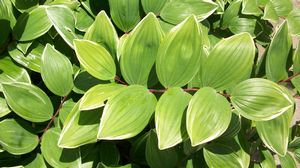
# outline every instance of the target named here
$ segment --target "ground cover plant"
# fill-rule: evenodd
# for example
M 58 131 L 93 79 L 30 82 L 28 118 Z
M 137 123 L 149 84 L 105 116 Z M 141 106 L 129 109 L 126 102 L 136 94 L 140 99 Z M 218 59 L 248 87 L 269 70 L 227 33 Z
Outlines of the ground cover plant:
M 42 168 L 46 167 L 69 168 L 136 167 L 167 168 L 179 167 L 198 168 L 204 167 L 217 168 L 272 168 L 278 165 L 284 168 L 296 168 L 300 161 L 300 131 L 296 108 L 300 90 L 300 50 L 297 38 L 300 33 L 300 9 L 295 1 L 287 0 L 0 0 L 0 167 L 11 167 Z

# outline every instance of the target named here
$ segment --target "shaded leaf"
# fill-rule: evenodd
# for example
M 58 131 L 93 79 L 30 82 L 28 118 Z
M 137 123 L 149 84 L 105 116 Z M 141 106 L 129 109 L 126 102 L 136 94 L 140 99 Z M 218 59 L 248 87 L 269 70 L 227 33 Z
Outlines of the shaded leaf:
M 124 49 L 121 54 L 120 63 L 121 71 L 124 78 L 128 84 L 138 84 L 146 86 L 148 81 L 149 74 L 156 59 L 157 53 L 161 40 L 164 35 L 159 23 L 154 14 L 150 13 L 141 21 L 129 35 L 124 45 Z
M 225 132 L 229 125 L 231 120 L 231 108 L 229 103 L 226 98 L 220 95 L 213 89 L 208 87 L 205 87 L 196 92 L 196 93 L 192 98 L 189 104 L 187 111 L 186 121 L 187 127 L 187 131 L 193 146 L 197 146 L 197 145 L 206 143 L 220 136 Z
M 80 163 L 80 152 L 78 148 L 74 149 L 65 149 L 61 148 L 57 145 L 58 143 L 58 139 L 61 132 L 59 128 L 52 128 L 46 131 L 43 135 L 41 143 L 41 151 L 43 156 L 47 162 L 49 164 L 54 167 L 77 167 Z
M 110 166 L 117 165 L 119 165 L 118 164 L 120 160 L 120 155 L 117 147 L 114 143 L 107 141 L 102 141 L 104 142 L 100 143 L 100 152 L 99 150 L 100 161 L 106 165 Z
M 283 157 L 279 157 L 281 165 L 282 168 L 297 168 L 297 166 L 293 157 L 288 153 Z
M 167 0 L 154 1 L 152 0 L 141 0 L 142 5 L 145 12 L 145 13 L 149 13 L 152 12 L 156 14 L 157 15 L 158 15 L 163 7 L 167 1 Z
M 88 72 L 95 77 L 102 80 L 109 80 L 114 79 L 116 72 L 116 67 L 112 57 L 111 56 L 105 48 L 98 44 L 94 42 L 86 40 L 74 40 L 74 45 L 76 54 L 81 64 L 87 71 Z
M 276 164 L 273 156 L 270 151 L 266 150 L 262 150 L 261 152 L 263 156 L 263 160 L 260 164 L 261 168 L 276 168 Z
M 187 134 L 185 126 L 185 110 L 191 98 L 191 95 L 185 92 L 180 88 L 169 88 L 160 98 L 157 104 L 155 112 L 155 118 L 156 130 L 158 138 L 158 146 L 160 150 L 163 150 L 174 146 L 181 142 L 187 138 Z
M 264 13 L 259 9 L 259 7 L 257 1 L 258 0 L 243 0 L 243 4 L 242 13 L 245 14 L 258 16 Z
M 94 18 L 88 14 L 89 13 L 82 8 L 78 8 L 76 13 L 75 14 L 75 27 L 79 30 L 85 32 L 88 30 L 88 29 L 92 24 L 94 22 Z
M 39 2 L 38 0 L 24 0 L 26 1 L 22 0 L 11 0 L 11 1 L 13 4 L 20 12 L 29 11 L 37 6 L 38 6 Z
M 231 96 L 231 100 L 234 107 L 242 116 L 248 119 L 257 121 L 261 121 L 270 120 L 275 118 L 279 116 L 285 112 L 289 109 L 293 107 L 293 102 L 290 98 L 290 95 L 282 88 L 277 84 L 271 81 L 264 79 L 256 78 L 252 78 L 254 79 L 249 79 L 238 84 L 233 90 Z
M 156 97 L 151 93 L 144 87 L 136 85 L 131 85 L 126 88 L 119 93 L 118 96 L 114 97 L 107 102 L 104 109 L 100 124 L 98 135 L 98 139 L 114 140 L 131 138 L 141 132 L 145 127 L 148 123 L 154 111 L 156 103 Z
M 0 122 L 0 144 L 4 150 L 5 150 L 12 154 L 16 155 L 20 155 L 28 153 L 32 151 L 36 148 L 39 143 L 39 139 L 37 135 L 35 135 L 32 133 L 23 128 L 23 126 L 19 125 L 17 121 L 14 119 L 6 119 Z
M 55 49 L 54 47 L 48 44 L 47 44 L 44 50 L 41 60 L 41 75 L 43 80 L 45 84 L 49 89 L 51 91 L 57 95 L 61 96 L 65 96 L 70 93 L 73 87 L 73 70 L 72 65 L 68 58 Z
M 136 24 L 140 21 L 140 11 L 139 7 L 140 1 L 138 0 L 109 0 L 109 4 L 111 17 L 114 22 L 118 28 L 125 32 L 128 32 L 134 28 Z
M 286 65 L 288 56 L 292 45 L 291 37 L 288 31 L 288 26 L 286 22 L 283 22 L 282 24 L 277 31 L 272 40 L 267 53 L 266 58 L 266 72 L 267 78 L 273 81 L 278 82 L 278 81 L 286 79 L 288 77 Z
M 191 16 L 184 21 L 180 24 L 173 28 L 166 36 L 163 40 L 158 50 L 158 54 L 156 60 L 156 69 L 158 78 L 162 85 L 167 88 L 172 87 L 181 87 L 187 84 L 196 74 L 199 68 L 200 59 L 201 53 L 201 49 L 200 47 L 202 43 L 197 23 L 195 16 Z
M 6 100 L 11 109 L 20 116 L 25 119 L 29 121 L 36 122 L 43 122 L 48 120 L 52 117 L 53 109 L 52 103 L 47 95 L 39 88 L 37 86 L 26 83 L 14 83 L 10 84 L 3 84 L 3 92 Z
M 265 121 L 257 121 L 256 124 L 256 129 L 258 134 L 260 138 L 267 147 L 280 156 L 285 156 L 287 151 L 290 131 L 290 127 L 293 115 L 293 107 L 286 112 L 279 116 L 271 120 Z
M 268 3 L 267 3 L 264 10 L 264 14 L 262 18 L 262 19 L 274 22 L 276 23 L 279 19 L 279 17 L 272 3 L 270 2 Z
M 146 147 L 146 159 L 148 163 L 151 168 L 171 168 L 175 167 L 178 157 L 175 148 L 172 148 L 164 150 L 160 150 L 158 147 L 158 142 L 156 134 L 153 130 L 151 130 L 148 136 Z
M 8 106 L 5 99 L 1 97 L 0 98 L 0 118 L 3 117 L 11 112 L 11 111 Z
M 25 165 L 24 164 L 24 168 L 47 168 L 47 167 L 44 160 L 42 155 L 38 153 L 36 155 L 31 162 Z M 26 160 L 25 161 L 26 163 Z

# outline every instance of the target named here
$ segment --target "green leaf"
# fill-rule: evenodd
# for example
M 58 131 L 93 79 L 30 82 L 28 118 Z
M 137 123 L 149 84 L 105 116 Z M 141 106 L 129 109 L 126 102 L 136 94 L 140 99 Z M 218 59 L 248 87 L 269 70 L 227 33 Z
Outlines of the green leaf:
M 11 83 L 18 82 L 31 83 L 30 77 L 26 70 L 18 66 L 8 57 L 5 57 L 0 59 L 0 93 L 2 90 L 2 83 Z
M 55 1 L 50 0 L 48 4 L 51 5 L 61 5 L 69 8 L 73 10 L 79 9 L 77 8 L 80 6 L 80 2 L 79 2 L 76 0 L 53 0 Z
M 167 1 L 167 0 L 154 1 L 152 0 L 141 0 L 142 5 L 145 12 L 145 13 L 149 13 L 152 12 L 156 14 L 157 15 L 158 15 Z
M 218 8 L 217 4 L 210 0 L 174 0 L 170 1 L 167 1 L 160 13 L 160 17 L 164 20 L 168 22 L 173 24 L 177 24 L 181 22 L 187 17 L 193 14 L 194 15 L 196 16 L 197 21 L 201 21 L 205 19 L 211 15 Z
M 157 53 L 161 40 L 164 35 L 159 23 L 154 14 L 150 13 L 141 21 L 129 35 L 124 45 L 124 49 L 121 54 L 120 63 L 121 71 L 124 78 L 128 84 L 138 84 L 146 86 L 148 81 L 148 77 L 156 59 Z
M 140 4 L 139 0 L 109 0 L 109 4 L 111 17 L 114 22 L 118 28 L 125 32 L 128 32 L 134 28 L 136 24 L 140 21 L 140 13 L 139 4 Z
M 76 103 L 71 99 L 68 100 L 63 103 L 61 110 L 60 108 L 59 117 L 59 118 L 62 124 L 64 124 L 66 119 L 68 115 L 72 110 Z
M 76 54 L 81 64 L 87 71 L 88 72 L 95 77 L 102 80 L 110 80 L 114 79 L 116 72 L 116 67 L 113 59 L 109 53 L 105 48 L 98 44 L 94 42 L 86 40 L 74 40 L 74 45 Z
M 293 59 L 293 74 L 295 75 L 299 73 L 300 73 L 300 44 L 299 41 L 296 49 L 294 52 Z
M 187 84 L 196 74 L 199 68 L 200 59 L 201 55 L 201 46 L 202 42 L 200 34 L 195 16 L 191 16 L 184 21 L 180 24 L 173 28 L 166 36 L 163 40 L 158 50 L 158 54 L 156 60 L 156 69 L 159 80 L 163 86 L 167 88 L 172 87 L 181 87 Z
M 145 87 L 136 85 L 132 85 L 121 91 L 117 96 L 116 96 L 111 99 L 109 99 L 105 106 L 101 120 L 98 135 L 98 139 L 104 140 L 114 140 L 125 139 L 133 137 L 142 131 L 148 123 L 154 111 L 156 103 L 156 99 L 154 95 L 148 91 Z
M 151 168 L 172 168 L 176 167 L 176 165 L 178 158 L 175 148 L 171 148 L 164 150 L 160 150 L 158 147 L 158 142 L 156 133 L 152 130 L 151 130 L 148 136 L 148 137 L 146 145 L 146 159 L 148 163 Z
M 257 1 L 258 0 L 243 0 L 243 4 L 242 11 L 243 14 L 252 15 L 258 16 L 264 13 L 259 9 L 259 7 Z
M 279 157 L 281 165 L 282 168 L 297 168 L 297 166 L 293 157 L 288 153 L 283 157 Z
M 120 154 L 117 147 L 114 143 L 107 141 L 103 141 L 100 145 L 99 147 L 100 149 L 99 153 L 100 157 L 100 161 L 106 165 L 110 166 L 117 165 L 119 163 L 120 159 Z
M 79 107 L 80 110 L 90 110 L 105 106 L 104 100 L 105 101 L 114 97 L 114 96 L 119 94 L 125 87 L 124 85 L 114 84 L 115 83 L 111 83 L 109 84 L 100 84 L 93 87 L 87 91 L 81 99 Z
M 294 87 L 295 87 L 298 92 L 300 92 L 300 76 L 295 76 L 297 77 L 294 77 L 291 81 Z
M 215 46 L 207 57 L 202 64 L 203 65 L 201 73 L 202 73 L 202 81 L 203 85 L 215 88 L 217 90 L 223 90 L 228 89 L 234 86 L 238 83 L 250 77 L 250 76 L 254 62 L 255 54 L 255 46 L 250 34 L 246 33 L 242 33 L 222 40 Z
M 1 10 L 0 19 L 0 25 L 1 29 L 0 34 L 0 53 L 1 51 L 3 46 L 4 46 L 8 39 L 11 31 L 11 29 L 14 25 L 16 21 L 15 18 L 13 14 L 13 7 L 10 0 L 2 0 L 0 3 L 0 12 Z
M 40 72 L 41 57 L 44 49 L 44 47 L 42 44 L 38 43 L 34 43 L 31 47 L 33 47 L 25 54 L 23 54 L 21 50 L 18 49 L 18 45 L 16 44 L 13 45 L 8 47 L 9 54 L 14 60 L 15 61 L 25 67 L 36 72 Z
M 191 98 L 191 95 L 185 92 L 181 88 L 175 87 L 177 88 L 169 88 L 160 98 L 157 104 L 155 112 L 155 120 L 156 130 L 158 138 L 158 146 L 160 150 L 163 150 L 174 146 L 181 142 L 187 138 L 187 134 L 185 126 L 185 110 Z
M 293 5 L 292 0 L 270 0 L 271 1 L 268 3 L 272 3 L 272 5 L 278 16 L 282 16 L 286 17 L 292 10 L 293 9 Z
M 90 111 L 80 111 L 79 108 L 79 102 L 77 102 L 68 116 L 64 123 L 64 126 L 59 138 L 58 143 L 59 147 L 68 148 L 74 148 L 87 144 L 91 143 L 95 143 L 97 140 L 97 134 L 99 127 L 100 120 L 102 112 L 102 109 L 97 109 Z
M 237 138 L 226 141 L 214 142 L 209 144 L 204 147 L 203 152 L 205 160 L 208 166 L 217 168 L 220 167 L 231 167 L 248 168 L 250 162 L 250 158 L 249 154 L 245 151 L 244 150 Z
M 26 83 L 13 83 L 11 84 L 3 84 L 3 92 L 6 100 L 11 109 L 20 116 L 25 119 L 29 121 L 36 122 L 43 122 L 49 120 L 52 116 L 53 111 L 53 107 L 51 102 L 49 98 L 41 89 L 36 86 Z
M 77 72 L 79 73 L 75 76 L 74 85 L 73 91 L 79 94 L 83 94 L 87 91 L 94 86 L 96 86 L 98 84 L 102 84 L 109 83 L 106 81 L 102 81 L 92 76 L 86 71 L 80 71 L 82 72 Z M 85 82 L 88 80 L 90 82 Z
M 277 84 L 271 81 L 264 79 L 256 78 L 252 78 L 254 79 L 249 79 L 238 84 L 233 90 L 231 96 L 231 100 L 234 107 L 242 116 L 248 119 L 258 121 L 264 121 L 273 119 L 279 116 L 285 112 L 289 109 L 293 107 L 294 102 L 290 98 L 291 96 L 287 92 L 287 91 L 282 88 Z
M 28 153 L 32 151 L 36 148 L 39 143 L 39 139 L 37 135 L 35 135 L 27 130 L 22 126 L 14 119 L 6 119 L 0 122 L 0 144 L 4 150 L 5 150 L 12 154 L 16 155 L 20 155 Z
M 48 44 L 47 44 L 44 50 L 41 60 L 41 75 L 43 80 L 45 84 L 49 89 L 51 91 L 57 95 L 61 96 L 65 96 L 69 94 L 73 87 L 73 76 L 72 78 L 73 70 L 72 65 L 68 58 L 55 49 L 54 47 Z
M 44 160 L 42 155 L 38 153 L 37 152 L 36 156 L 34 156 L 33 160 L 29 163 L 25 165 L 24 164 L 24 168 L 47 168 L 47 167 Z
M 279 19 L 279 17 L 272 3 L 270 2 L 268 3 L 267 3 L 264 10 L 264 14 L 262 18 L 262 19 L 270 21 L 276 23 Z
M 145 153 L 146 147 L 146 145 L 149 134 L 149 132 L 145 132 L 147 133 L 143 134 L 132 141 L 130 151 L 130 158 L 131 158 L 133 162 L 145 165 L 147 165 L 146 156 L 146 151 Z M 158 148 L 157 146 L 154 147 Z
M 289 27 L 289 29 L 291 33 L 291 34 L 298 35 L 299 37 L 300 33 L 300 9 L 298 8 L 290 12 L 286 19 Z
M 46 131 L 42 137 L 41 146 L 41 151 L 43 156 L 47 162 L 49 164 L 53 167 L 77 167 L 80 163 L 80 152 L 78 148 L 74 149 L 65 149 L 61 148 L 57 145 L 58 143 L 58 139 L 61 132 L 58 128 L 52 128 Z
M 11 1 L 13 4 L 20 12 L 29 11 L 37 6 L 38 6 L 39 2 L 38 0 L 24 0 L 26 1 L 22 0 L 11 0 Z
M 290 133 L 289 128 L 290 127 L 293 115 L 293 108 L 291 108 L 291 109 L 279 116 L 274 119 L 266 121 L 257 121 L 256 124 L 256 129 L 258 134 L 260 138 L 267 147 L 280 156 L 285 156 L 287 151 L 289 136 Z
M 224 138 L 228 139 L 229 138 L 233 138 L 240 132 L 242 125 L 241 120 L 241 116 L 238 115 L 235 109 L 233 112 L 232 110 L 232 115 L 230 123 L 228 127 L 224 133 L 223 133 L 221 137 Z
M 96 42 L 100 44 L 108 50 L 113 57 L 114 58 L 116 58 L 117 53 L 118 36 L 116 31 L 111 21 L 105 12 L 106 11 L 101 11 L 96 17 L 94 22 L 89 28 L 85 34 L 84 37 L 84 39 L 90 40 Z
M 221 28 L 224 29 L 228 28 L 231 23 L 234 21 L 231 21 L 239 16 L 239 12 L 242 4 L 242 0 L 237 0 L 233 2 L 232 2 L 225 11 L 222 18 L 221 23 Z
M 0 98 L 0 118 L 3 117 L 11 112 L 11 111 L 8 106 L 5 99 L 1 97 Z
M 190 102 L 187 110 L 186 123 L 187 131 L 191 141 L 193 147 L 210 141 L 220 136 L 225 132 L 229 125 L 231 120 L 231 108 L 229 103 L 226 98 L 218 94 L 213 88 L 205 87 L 196 92 L 196 93 L 192 98 Z
M 257 18 L 249 16 L 250 17 L 236 17 L 232 18 L 229 27 L 230 31 L 234 33 L 235 34 L 244 33 L 242 32 L 247 32 L 253 37 L 259 36 L 262 33 L 263 29 L 261 25 L 257 19 Z
M 260 164 L 261 168 L 276 168 L 276 164 L 273 156 L 270 151 L 266 150 L 262 150 L 261 152 L 263 156 L 264 159 L 263 160 Z
M 288 31 L 288 26 L 286 22 L 283 22 L 277 31 L 272 40 L 266 55 L 266 72 L 267 78 L 273 81 L 278 82 L 278 81 L 286 79 L 288 77 L 286 65 L 288 56 L 290 52 L 292 45 L 292 40 L 290 35 Z
M 77 37 L 75 33 L 75 18 L 71 9 L 62 5 L 56 5 L 54 6 L 50 6 L 46 8 L 46 13 L 52 24 L 58 33 L 71 48 L 74 48 L 73 44 L 73 40 L 76 39 L 77 39 Z
M 82 8 L 78 8 L 75 14 L 75 27 L 79 30 L 85 32 L 87 31 L 89 27 L 93 24 L 94 20 L 94 18 L 88 14 L 88 12 Z
M 35 9 L 28 13 L 26 12 L 21 15 L 18 19 L 13 31 L 14 36 L 20 41 L 27 41 L 35 39 L 41 36 L 46 33 L 50 29 L 52 25 L 50 20 L 48 19 L 46 11 L 47 7 L 45 6 L 39 6 L 39 7 Z

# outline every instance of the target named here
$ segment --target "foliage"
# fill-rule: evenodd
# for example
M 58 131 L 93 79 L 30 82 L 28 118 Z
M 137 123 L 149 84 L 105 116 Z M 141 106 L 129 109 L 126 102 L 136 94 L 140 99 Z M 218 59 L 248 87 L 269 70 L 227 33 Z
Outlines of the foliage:
M 141 167 L 164 168 L 182 167 L 195 168 L 210 167 L 239 168 L 274 168 L 278 162 L 284 168 L 295 168 L 300 162 L 300 126 L 298 121 L 292 120 L 296 114 L 295 109 L 300 90 L 300 44 L 295 40 L 300 34 L 300 9 L 293 5 L 293 0 L 88 0 L 0 0 L 0 167 L 21 167 L 30 168 L 59 167 L 101 168 L 110 167 Z

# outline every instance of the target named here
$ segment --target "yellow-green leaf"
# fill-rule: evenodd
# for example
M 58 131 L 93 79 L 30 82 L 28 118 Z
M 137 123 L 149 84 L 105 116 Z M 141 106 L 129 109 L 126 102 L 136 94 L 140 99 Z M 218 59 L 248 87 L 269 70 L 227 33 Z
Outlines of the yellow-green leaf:
M 114 79 L 116 72 L 116 67 L 114 61 L 112 57 L 106 49 L 100 45 L 94 42 L 87 40 L 74 40 L 74 45 L 76 54 L 81 64 L 86 70 L 88 72 L 93 76 L 99 79 L 104 80 L 109 80 Z
M 196 93 L 192 98 L 187 109 L 186 122 L 187 131 L 191 141 L 193 147 L 210 141 L 220 136 L 225 132 L 229 125 L 231 120 L 231 108 L 229 103 L 224 96 L 218 94 L 213 88 L 205 87 L 196 92 Z
M 156 130 L 158 138 L 158 146 L 160 150 L 163 150 L 174 146 L 181 142 L 188 137 L 187 134 L 185 124 L 186 108 L 191 98 L 191 95 L 185 92 L 181 88 L 175 87 L 177 88 L 169 88 L 160 98 L 157 104 L 155 114 L 155 120 Z
M 138 84 L 146 86 L 148 81 L 148 77 L 156 59 L 158 49 L 162 38 L 164 34 L 156 17 L 153 13 L 149 13 L 136 27 L 129 35 L 126 41 L 123 46 L 124 49 L 121 53 L 120 63 L 122 75 L 128 84 Z
M 111 99 L 109 99 L 105 106 L 101 120 L 98 135 L 98 139 L 113 140 L 117 140 L 130 138 L 136 135 L 142 131 L 148 123 L 154 111 L 156 103 L 156 99 L 154 95 L 148 91 L 145 87 L 137 85 L 132 85 L 121 91 L 117 96 L 116 96 Z
M 69 94 L 73 87 L 74 86 L 73 81 L 73 76 L 72 78 L 73 70 L 72 65 L 69 59 L 58 51 L 52 46 L 48 44 L 47 44 L 44 50 L 41 60 L 41 75 L 43 80 L 45 84 L 49 89 L 51 91 L 57 95 L 61 96 L 65 96 Z
M 202 42 L 199 29 L 197 23 L 195 16 L 190 16 L 180 24 L 175 27 L 166 35 L 161 44 L 158 50 L 158 54 L 156 60 L 156 69 L 159 80 L 163 86 L 167 88 L 172 87 L 181 87 L 187 84 L 196 74 L 199 68 L 200 59 L 201 55 L 201 48 Z

